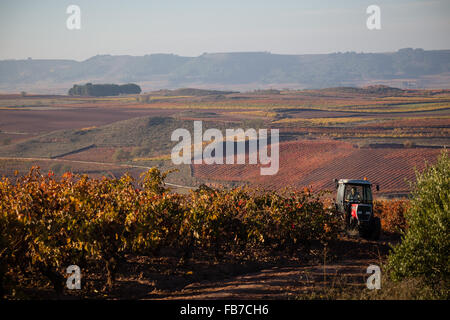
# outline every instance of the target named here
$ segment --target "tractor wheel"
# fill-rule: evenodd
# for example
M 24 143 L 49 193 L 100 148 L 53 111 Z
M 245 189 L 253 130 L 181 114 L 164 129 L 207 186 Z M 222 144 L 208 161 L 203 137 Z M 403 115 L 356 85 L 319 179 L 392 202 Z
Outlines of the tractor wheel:
M 371 235 L 371 228 L 364 227 L 366 228 L 360 228 L 359 231 L 359 236 L 364 239 L 369 240 Z
M 374 217 L 372 223 L 371 222 L 371 227 L 370 238 L 373 240 L 379 240 L 381 233 L 382 228 L 381 227 L 381 221 L 379 217 Z

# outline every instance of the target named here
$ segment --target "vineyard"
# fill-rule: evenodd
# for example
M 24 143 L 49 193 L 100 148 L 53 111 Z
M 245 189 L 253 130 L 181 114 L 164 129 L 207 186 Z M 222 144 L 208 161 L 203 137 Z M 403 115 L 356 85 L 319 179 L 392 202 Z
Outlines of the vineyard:
M 2 294 L 9 294 L 19 280 L 37 274 L 47 277 L 58 294 L 62 293 L 64 277 L 61 272 L 63 267 L 74 264 L 82 266 L 89 260 L 98 261 L 104 268 L 109 289 L 113 286 L 117 267 L 128 253 L 151 255 L 165 248 L 175 249 L 182 259 L 188 259 L 194 251 L 201 250 L 217 258 L 229 251 L 241 251 L 250 248 L 267 248 L 292 252 L 307 248 L 313 241 L 328 241 L 336 238 L 340 225 L 339 220 L 330 209 L 326 208 L 318 195 L 313 195 L 306 189 L 299 192 L 275 193 L 244 189 L 224 190 L 215 190 L 205 187 L 185 196 L 167 192 L 162 184 L 166 174 L 152 168 L 143 175 L 138 189 L 130 176 L 125 175 L 118 179 L 91 179 L 86 176 L 77 176 L 67 173 L 58 181 L 51 172 L 43 176 L 37 168 L 33 168 L 28 175 L 18 178 L 15 184 L 3 178 L 0 188 L 1 236 L 0 242 Z
M 100 266 L 106 276 L 105 289 L 111 289 L 114 285 L 116 271 L 127 253 L 152 256 L 169 248 L 182 262 L 190 258 L 196 251 L 219 260 L 228 252 L 242 252 L 256 250 L 269 252 L 306 253 L 315 242 L 322 246 L 338 238 L 342 230 L 342 221 L 322 198 L 320 194 L 313 194 L 308 189 L 278 193 L 247 189 L 218 190 L 202 187 L 186 195 L 167 192 L 163 185 L 167 173 L 152 169 L 142 175 L 139 188 L 130 176 L 125 175 L 118 179 L 92 179 L 67 173 L 60 179 L 56 179 L 51 171 L 43 176 L 37 168 L 32 168 L 30 172 L 13 183 L 6 179 L 1 180 L 0 191 L 1 228 L 0 249 L 2 295 L 9 295 L 26 280 L 45 277 L 51 283 L 57 294 L 62 294 L 64 282 L 64 267 L 75 264 L 83 268 L 88 261 Z M 382 219 L 384 230 L 395 233 L 405 228 L 403 217 L 407 205 L 401 201 L 393 207 L 387 202 L 380 202 L 376 204 L 377 213 Z
M 213 180 L 227 182 L 249 181 L 254 184 L 274 189 L 280 189 L 287 185 L 298 188 L 305 186 L 309 186 L 316 190 L 334 190 L 332 178 L 337 177 L 367 178 L 371 181 L 380 185 L 382 193 L 400 193 L 407 194 L 409 189 L 408 181 L 415 181 L 414 169 L 423 170 L 426 161 L 433 164 L 439 154 L 440 149 L 424 148 L 398 149 L 394 148 L 356 148 L 350 143 L 331 140 L 305 140 L 280 143 L 280 169 L 276 176 L 270 177 L 259 176 L 259 165 L 193 165 L 195 177 L 204 179 L 208 181 Z

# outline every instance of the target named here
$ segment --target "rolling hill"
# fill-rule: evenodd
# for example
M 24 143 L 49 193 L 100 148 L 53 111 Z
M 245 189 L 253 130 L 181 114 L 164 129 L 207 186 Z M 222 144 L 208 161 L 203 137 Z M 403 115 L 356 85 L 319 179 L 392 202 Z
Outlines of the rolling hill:
M 74 83 L 138 83 L 144 91 L 168 88 L 191 87 L 232 90 L 263 88 L 320 88 L 336 86 L 357 86 L 377 83 L 407 88 L 449 87 L 450 71 L 450 50 L 427 51 L 422 49 L 405 48 L 391 53 L 358 53 L 354 52 L 323 54 L 293 55 L 274 54 L 263 52 L 208 53 L 195 57 L 183 57 L 171 54 L 154 54 L 142 56 L 122 56 L 98 55 L 83 61 L 65 60 L 0 60 L 0 90 L 19 92 L 23 90 L 38 93 L 65 93 Z

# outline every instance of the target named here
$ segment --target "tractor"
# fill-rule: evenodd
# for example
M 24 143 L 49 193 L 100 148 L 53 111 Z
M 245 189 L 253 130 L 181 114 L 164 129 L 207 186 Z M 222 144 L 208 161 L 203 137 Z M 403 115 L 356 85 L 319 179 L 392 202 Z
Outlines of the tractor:
M 335 206 L 338 213 L 342 214 L 345 220 L 346 229 L 350 231 L 357 230 L 362 238 L 374 240 L 378 240 L 381 233 L 381 223 L 379 218 L 374 216 L 373 211 L 372 184 L 365 179 L 363 180 L 341 179 L 340 180 L 334 179 L 337 191 Z M 379 191 L 379 186 L 376 184 L 376 190 Z

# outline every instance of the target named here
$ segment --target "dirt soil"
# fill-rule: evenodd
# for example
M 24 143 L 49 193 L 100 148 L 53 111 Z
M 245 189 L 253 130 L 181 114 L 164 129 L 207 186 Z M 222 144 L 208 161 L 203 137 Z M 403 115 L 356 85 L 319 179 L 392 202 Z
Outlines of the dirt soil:
M 295 251 L 293 255 L 285 253 L 261 254 L 257 252 L 248 252 L 240 256 L 236 254 L 225 256 L 218 261 L 209 256 L 198 254 L 184 262 L 180 262 L 179 255 L 174 255 L 170 249 L 152 257 L 129 255 L 118 271 L 114 288 L 110 289 L 105 288 L 106 279 L 97 266 L 82 267 L 82 290 L 66 290 L 63 297 L 56 297 L 52 289 L 46 280 L 42 278 L 39 285 L 33 284 L 21 290 L 27 299 L 131 299 L 135 300 L 146 299 L 168 300 L 177 299 L 295 299 L 317 297 L 328 289 L 364 289 L 368 275 L 367 267 L 372 264 L 381 265 L 385 260 L 391 244 L 399 240 L 394 237 L 385 235 L 378 241 L 369 241 L 353 237 L 346 236 L 328 245 L 325 251 L 322 245 L 312 245 L 308 254 Z
M 350 287 L 364 288 L 368 276 L 367 267 L 372 264 L 380 265 L 384 261 L 389 249 L 389 243 L 386 238 L 380 241 L 370 241 L 348 238 L 335 243 L 329 249 L 329 257 L 324 256 L 313 258 L 311 262 L 302 263 L 301 258 L 297 261 L 291 260 L 282 261 L 272 266 L 264 267 L 260 270 L 227 277 L 223 279 L 210 281 L 206 280 L 193 282 L 177 290 L 171 290 L 157 289 L 142 298 L 147 299 L 162 299 L 166 300 L 175 299 L 295 299 L 313 292 L 322 292 L 325 288 Z

